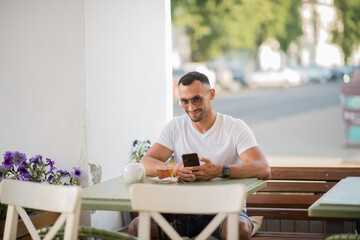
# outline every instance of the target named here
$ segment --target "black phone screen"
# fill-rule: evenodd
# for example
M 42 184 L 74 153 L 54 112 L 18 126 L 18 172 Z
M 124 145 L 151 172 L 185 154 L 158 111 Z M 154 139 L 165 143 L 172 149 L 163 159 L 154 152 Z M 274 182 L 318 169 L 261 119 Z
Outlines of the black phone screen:
M 201 165 L 200 164 L 199 159 L 197 153 L 191 153 L 189 154 L 183 154 L 182 156 L 184 167 L 197 166 Z

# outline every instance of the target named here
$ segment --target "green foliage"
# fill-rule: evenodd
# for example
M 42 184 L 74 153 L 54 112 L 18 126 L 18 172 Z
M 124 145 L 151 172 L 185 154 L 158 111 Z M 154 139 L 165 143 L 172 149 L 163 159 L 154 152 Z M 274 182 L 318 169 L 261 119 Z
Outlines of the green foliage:
M 132 154 L 132 158 L 136 160 L 136 162 L 140 162 L 142 158 L 150 148 L 151 147 L 151 143 L 150 140 L 136 140 L 133 142 L 133 146 L 134 150 Z
M 245 49 L 255 50 L 268 38 L 273 38 L 278 40 L 282 49 L 286 50 L 292 41 L 302 34 L 300 17 L 298 9 L 301 4 L 301 0 L 287 1 L 289 0 L 216 0 L 212 1 L 202 0 L 172 0 L 172 20 L 175 26 L 185 29 L 186 33 L 190 38 L 192 53 L 192 57 L 194 61 L 200 61 L 209 59 L 233 50 Z
M 230 12 L 230 6 L 226 3 L 229 1 L 218 1 L 196 0 L 180 1 L 182 0 L 172 0 L 172 10 L 173 22 L 176 26 L 184 28 L 186 33 L 190 38 L 192 51 L 192 58 L 197 61 L 216 56 L 224 45 L 223 42 L 226 42 L 226 35 L 223 26 L 223 21 L 221 18 L 225 12 Z
M 282 16 L 282 19 L 278 19 L 279 24 L 278 29 L 275 33 L 273 37 L 278 40 L 280 44 L 280 48 L 286 52 L 293 41 L 297 41 L 298 37 L 302 35 L 301 20 L 299 9 L 300 9 L 302 2 L 299 0 L 294 0 L 290 1 L 286 0 L 282 0 L 279 6 L 283 6 L 282 12 L 277 15 Z
M 337 19 L 340 24 L 338 24 L 333 32 L 333 42 L 337 44 L 342 48 L 344 55 L 345 61 L 348 62 L 348 59 L 356 46 L 360 45 L 360 13 L 359 15 L 360 9 L 360 1 L 356 0 L 335 0 L 334 4 L 337 10 Z
M 148 151 L 151 147 L 151 143 L 150 140 L 135 140 L 133 143 L 133 147 L 134 151 L 132 153 L 132 159 L 139 163 L 143 157 Z M 166 161 L 169 162 L 175 162 L 175 158 L 173 153 L 170 158 Z

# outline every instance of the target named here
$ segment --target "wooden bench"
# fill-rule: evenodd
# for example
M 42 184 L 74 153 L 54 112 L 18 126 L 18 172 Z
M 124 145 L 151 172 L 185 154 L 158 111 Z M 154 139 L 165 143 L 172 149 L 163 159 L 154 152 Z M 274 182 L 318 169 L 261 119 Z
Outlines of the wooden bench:
M 330 234 L 341 232 L 354 232 L 356 225 L 356 220 L 352 219 L 320 218 L 309 217 L 307 213 L 308 207 L 342 179 L 349 176 L 360 176 L 360 168 L 343 168 L 298 167 L 271 167 L 271 179 L 267 183 L 267 187 L 256 194 L 252 195 L 247 198 L 247 212 L 249 216 L 264 216 L 263 224 L 259 232 L 251 239 L 323 239 Z

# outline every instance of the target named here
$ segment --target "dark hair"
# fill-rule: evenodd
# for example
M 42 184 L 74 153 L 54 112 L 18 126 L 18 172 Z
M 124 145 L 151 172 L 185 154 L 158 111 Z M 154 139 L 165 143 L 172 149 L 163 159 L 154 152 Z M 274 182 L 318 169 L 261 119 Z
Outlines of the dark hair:
M 181 84 L 185 86 L 192 84 L 195 80 L 201 81 L 200 82 L 204 85 L 209 85 L 210 87 L 210 83 L 208 78 L 206 75 L 199 72 L 194 71 L 186 74 L 181 77 L 178 83 L 178 87 Z

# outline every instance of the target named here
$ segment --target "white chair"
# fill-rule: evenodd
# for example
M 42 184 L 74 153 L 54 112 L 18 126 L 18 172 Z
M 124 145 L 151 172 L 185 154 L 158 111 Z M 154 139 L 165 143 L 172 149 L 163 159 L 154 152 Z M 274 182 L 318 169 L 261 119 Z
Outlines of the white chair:
M 161 227 L 170 239 L 182 239 L 181 237 L 160 213 L 187 214 L 217 214 L 201 233 L 195 238 L 199 240 L 207 239 L 218 226 L 227 218 L 227 239 L 238 239 L 238 213 L 243 210 L 244 200 L 247 195 L 246 188 L 242 185 L 238 184 L 203 186 L 165 185 L 147 184 L 133 184 L 130 189 L 132 209 L 139 211 L 139 239 L 150 239 L 150 219 L 153 218 L 157 224 Z
M 8 205 L 8 206 L 3 239 L 11 240 L 15 240 L 16 238 L 18 219 L 19 214 L 29 232 L 33 240 L 40 240 L 38 233 L 30 219 L 24 208 L 28 208 L 46 211 L 57 212 L 61 213 L 59 217 L 51 229 L 45 237 L 44 240 L 48 240 L 53 239 L 56 234 L 65 223 L 65 227 L 64 240 L 72 240 L 77 239 L 79 221 L 80 219 L 80 209 L 82 188 L 75 186 L 64 186 L 52 185 L 44 183 L 37 183 L 14 180 L 8 180 L 6 179 L 1 182 L 0 190 L 1 202 Z

